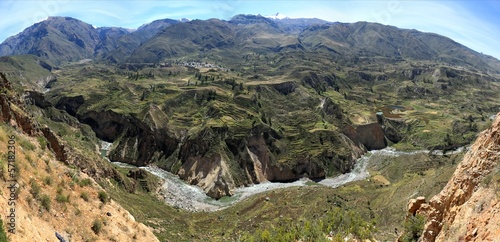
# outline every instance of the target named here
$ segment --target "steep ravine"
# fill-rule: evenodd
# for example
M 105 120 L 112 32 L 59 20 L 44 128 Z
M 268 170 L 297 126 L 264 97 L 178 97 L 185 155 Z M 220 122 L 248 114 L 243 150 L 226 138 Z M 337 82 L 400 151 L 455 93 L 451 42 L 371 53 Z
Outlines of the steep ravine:
M 419 241 L 500 241 L 500 201 L 499 197 L 500 185 L 500 179 L 498 174 L 500 158 L 500 116 L 498 114 L 491 127 L 481 133 L 455 171 L 452 177 L 442 191 L 427 202 L 422 198 L 411 200 L 408 209 L 408 219 L 416 214 L 423 215 L 426 219 L 425 227 Z
M 244 130 L 239 127 L 202 127 L 196 132 L 188 134 L 169 125 L 169 119 L 165 113 L 155 105 L 151 105 L 138 114 L 121 114 L 112 110 L 98 111 L 84 111 L 85 100 L 81 96 L 60 98 L 55 106 L 78 118 L 81 122 L 89 125 L 100 139 L 114 143 L 113 148 L 109 153 L 109 159 L 114 162 L 120 162 L 140 166 L 154 164 L 177 175 L 190 184 L 200 186 L 208 196 L 216 199 L 226 196 L 230 196 L 235 188 L 244 185 L 256 184 L 268 181 L 275 182 L 292 182 L 304 177 L 315 179 L 325 178 L 328 173 L 338 174 L 351 171 L 357 159 L 366 151 L 365 146 L 371 148 L 385 148 L 384 134 L 378 123 L 365 127 L 360 131 L 372 130 L 378 134 L 375 138 L 356 134 L 352 139 L 340 132 L 327 130 L 307 134 L 303 139 L 313 142 L 321 141 L 322 152 L 313 155 L 302 153 L 293 156 L 278 147 L 277 141 L 288 143 L 293 142 L 266 124 L 257 124 Z M 368 146 L 371 143 L 377 143 L 375 147 Z M 279 160 L 294 160 L 283 163 Z
M 163 180 L 163 184 L 159 190 L 159 194 L 168 205 L 190 211 L 214 211 L 227 208 L 253 195 L 277 189 L 300 186 L 306 186 L 310 185 L 312 181 L 307 178 L 303 178 L 296 181 L 283 183 L 279 182 L 264 182 L 247 186 L 236 187 L 232 192 L 233 195 L 220 200 L 216 200 L 206 195 L 200 187 L 188 184 L 177 176 L 160 168 L 153 166 L 138 167 L 147 171 Z M 460 153 L 468 148 L 462 147 L 454 151 L 446 152 L 439 150 L 430 151 L 428 150 L 406 151 L 398 151 L 391 147 L 379 150 L 369 151 L 355 162 L 357 163 L 350 172 L 332 177 L 328 177 L 317 181 L 317 183 L 328 187 L 335 188 L 353 182 L 369 178 L 370 176 L 367 168 L 382 159 L 392 159 L 396 157 L 417 155 L 421 153 L 440 156 Z M 113 162 L 114 165 L 126 168 L 138 168 L 128 164 L 117 162 Z M 109 147 L 109 143 L 103 142 L 103 150 L 107 150 L 106 147 Z

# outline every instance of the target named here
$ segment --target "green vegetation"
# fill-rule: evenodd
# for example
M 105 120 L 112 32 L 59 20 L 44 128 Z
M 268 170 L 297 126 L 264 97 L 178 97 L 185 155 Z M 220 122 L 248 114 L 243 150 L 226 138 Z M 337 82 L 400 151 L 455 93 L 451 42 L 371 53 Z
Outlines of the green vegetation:
M 92 228 L 91 226 L 92 231 L 96 234 L 99 234 L 101 231 L 104 225 L 103 224 L 101 220 L 100 219 L 96 219 L 93 221 Z
M 52 176 L 49 175 L 45 177 L 44 180 L 44 184 L 49 186 L 52 185 L 53 181 L 53 180 Z
M 369 138 L 367 133 L 351 133 L 350 128 L 369 123 L 383 122 L 384 135 L 397 150 L 450 149 L 469 144 L 478 132 L 491 124 L 490 116 L 499 109 L 500 89 L 497 61 L 484 58 L 463 47 L 438 36 L 369 23 L 335 24 L 318 27 L 284 26 L 256 16 L 237 16 L 230 22 L 213 20 L 192 22 L 165 28 L 150 40 L 132 38 L 131 48 L 121 48 L 112 53 L 81 53 L 60 44 L 60 34 L 44 35 L 50 45 L 38 45 L 49 60 L 61 65 L 57 68 L 35 56 L 0 57 L 0 69 L 12 78 L 16 91 L 33 90 L 42 91 L 47 81 L 51 90 L 38 98 L 37 105 L 13 106 L 34 119 L 38 127 L 47 127 L 62 139 L 62 143 L 75 159 L 68 176 L 72 179 L 69 188 L 91 186 L 91 179 L 80 179 L 80 171 L 91 171 L 105 177 L 92 177 L 106 189 L 97 193 L 102 206 L 112 198 L 120 203 L 140 221 L 152 227 L 160 240 L 187 241 L 229 241 L 238 239 L 252 241 L 302 241 L 342 240 L 346 237 L 361 239 L 375 237 L 392 241 L 397 235 L 390 233 L 395 228 L 406 230 L 405 240 L 412 241 L 420 235 L 423 221 L 418 216 L 403 223 L 405 205 L 408 199 L 417 195 L 428 197 L 437 193 L 446 183 L 461 155 L 434 156 L 425 154 L 404 155 L 396 158 L 381 158 L 370 163 L 371 178 L 333 189 L 310 182 L 304 187 L 273 191 L 251 197 L 229 208 L 211 213 L 182 211 L 168 206 L 154 194 L 159 180 L 152 176 L 129 179 L 127 169 L 115 169 L 95 151 L 100 138 L 114 143 L 109 158 L 142 165 L 152 163 L 175 173 L 181 170 L 186 161 L 196 160 L 201 168 L 211 156 L 225 164 L 234 186 L 252 183 L 253 155 L 260 155 L 280 175 L 292 174 L 282 180 L 291 180 L 304 175 L 315 177 L 330 176 L 349 171 L 352 167 L 353 143 L 346 136 L 353 135 L 354 144 Z M 51 200 L 33 178 L 30 182 L 30 192 L 43 208 L 50 210 Z M 82 41 L 87 47 L 96 45 L 92 38 L 96 33 L 74 20 L 68 31 L 88 32 Z M 68 204 L 70 195 L 62 194 L 67 184 L 59 184 L 55 201 Z M 498 187 L 498 172 L 486 177 L 482 185 Z M 19 146 L 29 152 L 37 148 L 29 140 L 19 139 Z M 105 224 L 96 218 L 92 226 L 94 233 L 99 234 Z M 40 147 L 58 143 L 37 137 Z M 66 62 L 98 55 L 96 61 Z M 81 191 L 80 198 L 89 202 L 89 194 Z M 53 180 L 47 176 L 42 182 L 50 187 Z M 388 36 L 394 39 L 394 45 L 386 45 Z M 55 19 L 53 23 L 64 24 L 64 19 Z M 28 155 L 27 158 L 34 167 L 34 159 Z M 47 159 L 46 172 L 52 169 Z M 52 52 L 44 46 L 52 46 Z
M 56 201 L 60 203 L 69 203 L 70 197 L 69 193 L 68 195 L 60 194 L 56 194 Z
M 212 72 L 202 75 L 215 75 L 215 81 L 219 78 L 232 79 L 245 85 L 245 92 L 232 97 L 231 85 L 217 82 L 207 82 L 202 85 L 185 87 L 185 78 L 192 76 L 187 68 L 174 67 L 180 72 L 174 77 L 163 73 L 171 70 L 152 69 L 155 78 L 132 82 L 126 78 L 126 74 L 101 65 L 89 65 L 85 72 L 90 74 L 105 70 L 114 81 L 108 82 L 95 77 L 78 80 L 78 72 L 82 67 L 64 69 L 51 97 L 56 102 L 61 95 L 82 95 L 87 99 L 78 112 L 112 110 L 127 117 L 137 117 L 156 125 L 167 122 L 170 130 L 187 130 L 187 134 L 195 139 L 200 132 L 207 136 L 205 140 L 219 139 L 217 135 L 211 136 L 209 127 L 228 128 L 227 137 L 242 138 L 254 125 L 269 126 L 268 119 L 272 117 L 272 128 L 280 135 L 287 138 L 275 142 L 282 153 L 274 157 L 277 162 L 285 159 L 292 167 L 295 160 L 286 158 L 310 154 L 316 155 L 329 149 L 348 154 L 348 150 L 332 146 L 328 142 L 335 143 L 335 139 L 330 140 L 347 120 L 356 124 L 361 120 L 370 120 L 378 108 L 396 103 L 409 108 L 401 114 L 403 119 L 407 119 L 406 136 L 396 147 L 405 149 L 438 148 L 451 143 L 455 145 L 465 141 L 473 131 L 466 129 L 470 119 L 462 117 L 469 109 L 463 110 L 452 103 L 463 102 L 464 97 L 456 96 L 454 102 L 442 101 L 430 103 L 425 99 L 409 99 L 393 94 L 398 79 L 389 79 L 390 84 L 378 83 L 374 88 L 374 99 L 379 95 L 387 95 L 386 100 L 379 100 L 375 103 L 348 99 L 334 90 L 328 89 L 319 96 L 310 93 L 309 87 L 299 87 L 298 91 L 285 95 L 280 94 L 272 85 L 282 82 L 276 79 L 256 83 L 234 73 Z M 278 226 L 281 214 L 284 221 L 295 221 L 284 227 L 303 227 L 306 221 L 311 221 L 312 227 L 325 214 L 323 210 L 310 214 L 305 213 L 312 207 L 324 208 L 336 203 L 344 204 L 343 209 L 353 209 L 368 222 L 376 215 L 386 214 L 377 218 L 377 231 L 392 231 L 396 226 L 402 230 L 404 214 L 402 210 L 410 196 L 419 190 L 419 195 L 431 196 L 439 191 L 452 173 L 454 166 L 460 159 L 456 156 L 446 158 L 417 155 L 410 158 L 405 156 L 395 160 L 382 160 L 373 165 L 371 174 L 384 176 L 391 185 L 383 185 L 376 182 L 360 182 L 337 189 L 330 189 L 320 186 L 309 186 L 310 192 L 294 188 L 287 191 L 275 191 L 277 204 L 265 203 L 261 201 L 270 194 L 256 196 L 225 210 L 214 213 L 187 213 L 167 206 L 150 194 L 141 189 L 131 194 L 122 186 L 128 181 L 119 181 L 112 187 L 104 188 L 111 198 L 119 202 L 140 221 L 155 228 L 163 228 L 156 233 L 160 240 L 169 239 L 179 241 L 216 241 L 240 238 L 243 230 L 252 235 L 272 236 L 285 228 Z M 337 120 L 321 113 L 316 107 L 325 96 L 342 107 L 344 118 Z M 49 123 L 66 134 L 70 143 L 80 144 L 84 147 L 93 147 L 81 139 L 87 135 L 82 132 L 78 136 L 62 125 Z M 358 96 L 366 94 L 359 83 L 353 82 L 349 94 Z M 162 159 L 159 164 L 174 171 L 180 169 L 180 162 L 175 163 Z M 480 128 L 488 124 L 485 113 L 472 118 Z M 453 120 L 459 120 L 455 127 L 456 131 L 463 129 L 462 136 L 449 135 L 450 139 L 445 139 L 447 133 L 452 134 Z M 396 236 L 375 232 L 377 236 L 391 240 Z M 492 105 L 490 101 L 484 99 L 485 110 Z M 124 177 L 129 170 L 118 169 Z M 322 235 L 329 231 L 312 229 Z M 396 68 L 404 68 L 411 65 L 407 63 Z M 386 110 L 387 116 L 394 110 Z M 170 217 L 169 224 L 163 220 Z M 198 231 L 207 231 L 203 236 Z M 332 168 L 332 174 L 339 173 Z M 79 184 L 87 183 L 80 179 Z M 286 110 L 281 113 L 274 110 Z M 159 107 L 154 110 L 151 105 Z M 215 100 L 212 93 L 216 92 Z
M 91 186 L 92 185 L 92 181 L 88 178 L 86 178 L 81 180 L 80 180 L 79 184 L 81 188 L 82 187 Z
M 401 236 L 401 241 L 405 242 L 409 242 L 418 241 L 418 240 L 422 234 L 424 228 L 425 222 L 425 217 L 424 217 L 420 215 L 415 215 L 417 216 L 412 216 L 404 222 L 404 229 L 405 233 Z
M 272 240 L 289 236 L 297 238 L 325 238 L 331 233 L 334 240 L 347 234 L 359 237 L 373 237 L 379 240 L 393 241 L 400 234 L 391 233 L 397 227 L 399 232 L 404 230 L 405 207 L 409 198 L 416 196 L 430 197 L 440 191 L 446 184 L 463 154 L 444 156 L 432 156 L 421 154 L 405 155 L 396 158 L 382 157 L 378 159 L 374 158 L 370 168 L 371 179 L 356 182 L 334 189 L 319 185 L 288 188 L 255 195 L 223 210 L 209 213 L 201 212 L 189 212 L 173 208 L 165 204 L 152 194 L 139 189 L 136 193 L 129 193 L 115 181 L 112 186 L 106 186 L 105 189 L 114 200 L 121 204 L 139 221 L 154 228 L 163 228 L 155 233 L 161 241 L 168 239 L 176 241 L 230 241 L 239 239 L 245 241 L 263 241 L 267 238 Z M 383 176 L 389 181 L 390 185 L 384 185 L 374 176 Z M 170 220 L 164 221 L 165 216 Z M 337 230 L 332 229 L 336 226 Z
M 4 228 L 3 221 L 4 220 L 0 219 L 0 242 L 8 242 L 8 240 L 6 232 Z
M 41 205 L 46 211 L 50 211 L 51 205 L 51 201 L 50 196 L 49 196 L 46 194 L 42 194 L 40 197 Z
M 500 170 L 498 164 L 497 167 L 481 181 L 481 185 L 487 188 L 494 189 L 495 192 L 497 197 L 500 197 Z
M 104 191 L 99 191 L 98 193 L 98 197 L 101 202 L 103 203 L 107 203 L 109 201 L 109 197 L 107 193 Z
M 40 86 L 35 81 L 52 76 L 52 73 L 47 69 L 42 66 L 41 63 L 46 63 L 38 57 L 31 55 L 19 55 L 17 56 L 4 56 L 0 57 L 0 70 L 8 75 L 10 81 L 15 82 L 22 82 L 32 87 L 39 86 L 34 90 L 40 90 Z M 19 91 L 24 90 L 19 84 L 13 87 Z
M 242 235 L 242 241 L 263 241 L 267 242 L 276 241 L 332 241 L 344 241 L 344 238 L 349 237 L 354 240 L 360 240 L 371 239 L 373 235 L 376 231 L 375 226 L 375 220 L 367 221 L 358 214 L 352 211 L 345 211 L 340 208 L 334 208 L 321 218 L 311 221 L 300 222 L 288 221 L 280 222 L 275 226 L 256 231 L 253 235 L 249 233 Z
M 40 187 L 36 181 L 36 180 L 32 178 L 29 182 L 30 184 L 30 192 L 33 196 L 34 199 L 39 199 L 40 197 L 41 188 Z
M 83 191 L 80 195 L 81 198 L 85 201 L 89 201 L 89 194 L 87 192 Z
M 19 147 L 23 147 L 21 148 L 25 149 L 29 151 L 33 151 L 36 148 L 34 144 L 30 141 L 25 139 L 26 138 L 20 138 L 19 141 Z
M 44 149 L 46 148 L 48 144 L 46 139 L 44 139 L 46 138 L 42 136 L 38 136 L 37 139 L 41 148 Z

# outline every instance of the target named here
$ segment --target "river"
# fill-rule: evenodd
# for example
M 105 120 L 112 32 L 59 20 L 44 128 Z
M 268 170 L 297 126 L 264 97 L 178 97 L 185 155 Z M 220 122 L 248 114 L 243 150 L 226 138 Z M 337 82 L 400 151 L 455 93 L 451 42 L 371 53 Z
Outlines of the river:
M 214 211 L 226 208 L 237 202 L 256 194 L 282 188 L 302 186 L 306 186 L 308 182 L 312 182 L 308 179 L 301 179 L 294 182 L 286 183 L 268 182 L 259 184 L 255 184 L 247 187 L 242 187 L 234 189 L 234 195 L 230 197 L 224 197 L 218 200 L 208 197 L 200 187 L 188 184 L 177 176 L 160 168 L 153 166 L 139 167 L 164 180 L 160 193 L 163 197 L 166 203 L 174 207 L 192 211 Z M 409 151 L 398 151 L 390 147 L 380 150 L 369 151 L 365 155 L 358 159 L 354 167 L 351 172 L 334 177 L 325 178 L 317 183 L 334 188 L 344 185 L 348 183 L 369 178 L 369 173 L 367 168 L 371 160 L 378 159 L 385 157 L 396 157 L 404 155 L 412 155 L 421 153 L 425 153 L 435 155 L 443 155 L 443 151 L 436 150 L 434 151 L 425 150 Z M 132 165 L 116 162 L 111 162 L 119 167 L 136 168 Z M 462 147 L 454 151 L 446 152 L 446 154 L 454 154 L 462 152 L 468 148 Z M 108 150 L 110 146 L 109 143 L 104 143 L 107 147 Z

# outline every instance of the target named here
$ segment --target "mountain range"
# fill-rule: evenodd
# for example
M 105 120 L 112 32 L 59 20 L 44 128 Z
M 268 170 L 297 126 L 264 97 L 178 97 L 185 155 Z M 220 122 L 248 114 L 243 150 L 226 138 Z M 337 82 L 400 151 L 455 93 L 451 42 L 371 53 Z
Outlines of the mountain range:
M 96 27 L 70 17 L 51 17 L 0 43 L 0 122 L 2 149 L 10 142 L 7 133 L 16 133 L 19 150 L 21 208 L 43 222 L 44 230 L 64 229 L 63 237 L 75 239 L 131 240 L 164 241 L 312 241 L 349 238 L 412 241 L 423 235 L 424 240 L 481 236 L 489 234 L 463 227 L 468 217 L 474 217 L 476 227 L 486 218 L 493 218 L 497 205 L 481 200 L 482 205 L 473 203 L 482 196 L 493 197 L 498 191 L 497 155 L 499 120 L 492 121 L 500 108 L 500 60 L 478 53 L 444 36 L 369 22 L 343 23 L 312 19 L 294 19 L 278 14 L 267 17 L 241 14 L 226 20 L 157 20 L 133 30 L 117 27 Z M 278 190 L 256 195 L 237 203 L 231 202 L 238 190 L 248 186 L 270 182 L 288 183 L 299 180 L 305 186 Z M 340 178 L 349 181 L 359 173 L 368 177 L 333 189 L 317 181 Z M 494 127 L 483 133 L 453 177 L 453 170 L 479 132 L 490 127 Z M 156 172 L 159 168 L 178 176 L 164 183 L 155 175 L 144 170 L 144 165 Z M 178 207 L 186 198 L 177 196 L 176 187 L 183 194 L 205 193 L 201 200 Z M 18 233 L 14 238 L 50 239 L 54 234 L 36 231 L 31 234 Z M 82 215 L 85 219 L 78 222 L 78 231 L 70 222 L 60 223 L 60 218 L 75 218 Z M 226 209 L 210 212 L 197 212 L 220 204 L 231 204 Z M 6 184 L 0 194 L 0 203 L 7 204 Z M 425 198 L 436 195 L 451 177 L 452 179 L 441 194 L 427 202 Z M 455 216 L 454 209 L 467 209 L 463 216 Z M 25 218 L 20 225 L 31 227 L 32 221 Z M 417 197 L 409 205 L 405 218 L 407 199 Z M 136 223 L 124 209 L 130 211 L 140 223 Z M 484 206 L 484 215 L 477 213 Z
M 158 20 L 142 26 L 134 31 L 117 27 L 107 27 L 95 28 L 91 25 L 76 19 L 67 17 L 51 17 L 28 28 L 22 32 L 5 40 L 0 46 L 0 56 L 30 54 L 42 57 L 56 65 L 87 59 L 115 63 L 157 63 L 180 58 L 210 58 L 235 66 L 240 63 L 238 54 L 247 52 L 264 53 L 286 53 L 293 52 L 306 57 L 314 53 L 321 53 L 323 58 L 338 62 L 344 60 L 373 61 L 423 60 L 447 63 L 451 65 L 481 69 L 497 75 L 500 71 L 500 62 L 492 57 L 478 53 L 448 38 L 435 34 L 404 29 L 368 22 L 349 23 L 329 22 L 317 19 L 267 18 L 259 15 L 237 15 L 227 21 L 215 19 L 204 20 L 182 21 L 168 19 Z

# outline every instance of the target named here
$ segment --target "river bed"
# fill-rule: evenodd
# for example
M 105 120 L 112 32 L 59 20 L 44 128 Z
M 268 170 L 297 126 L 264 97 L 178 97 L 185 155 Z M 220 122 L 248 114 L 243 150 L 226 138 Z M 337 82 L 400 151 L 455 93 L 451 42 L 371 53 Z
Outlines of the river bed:
M 164 182 L 160 190 L 160 194 L 164 199 L 166 203 L 174 207 L 190 211 L 214 211 L 226 208 L 237 202 L 256 194 L 278 189 L 290 187 L 306 186 L 308 182 L 313 182 L 306 178 L 287 183 L 267 182 L 246 187 L 239 187 L 234 190 L 234 195 L 230 197 L 224 197 L 218 200 L 213 199 L 206 195 L 200 187 L 188 184 L 177 176 L 160 168 L 153 166 L 139 167 L 164 180 Z M 369 173 L 366 169 L 372 159 L 379 159 L 382 157 L 395 157 L 403 155 L 411 155 L 423 153 L 434 155 L 443 155 L 443 151 L 436 150 L 434 151 L 425 150 L 409 151 L 398 151 L 390 147 L 380 150 L 369 151 L 365 155 L 358 159 L 354 167 L 351 172 L 334 177 L 325 178 L 317 183 L 319 184 L 334 188 L 356 181 L 369 178 Z M 128 164 L 116 162 L 111 162 L 119 167 L 132 168 L 137 168 Z M 460 147 L 459 149 L 447 152 L 444 154 L 454 154 L 462 152 L 468 148 Z M 109 143 L 104 143 L 107 149 L 111 146 Z

